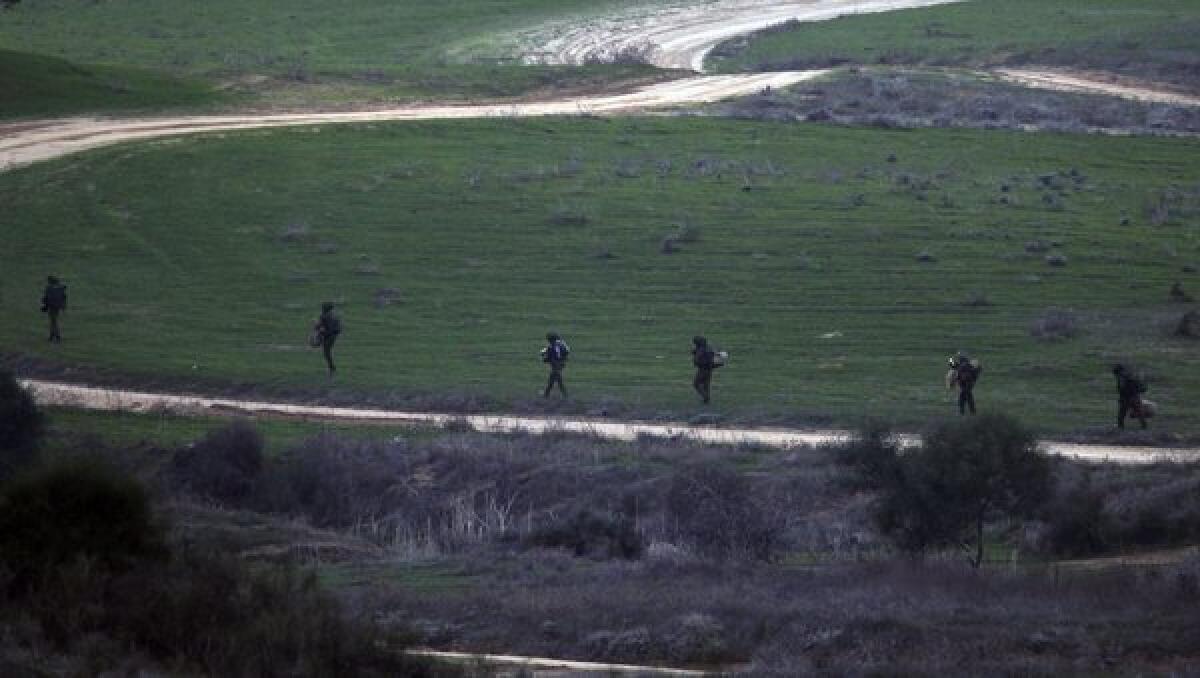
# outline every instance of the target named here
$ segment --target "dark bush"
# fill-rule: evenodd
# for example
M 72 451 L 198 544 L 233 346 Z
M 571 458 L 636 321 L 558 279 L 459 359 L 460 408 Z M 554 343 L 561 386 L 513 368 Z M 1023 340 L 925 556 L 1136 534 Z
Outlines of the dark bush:
M 870 488 L 884 487 L 894 483 L 900 473 L 899 448 L 887 426 L 879 422 L 868 422 L 853 437 L 827 447 L 839 464 L 850 467 L 859 485 Z
M 35 457 L 37 443 L 43 431 L 43 418 L 30 393 L 20 386 L 11 371 L 0 369 L 0 482 L 20 468 L 30 463 Z
M 200 440 L 175 452 L 172 458 L 169 471 L 172 482 L 194 496 L 241 505 L 253 495 L 264 471 L 263 437 L 251 423 L 238 421 L 213 431 Z
M 1182 316 L 1176 330 L 1176 334 L 1183 337 L 1192 338 L 1200 338 L 1200 311 L 1193 310 L 1186 313 Z
M 643 541 L 630 518 L 620 513 L 603 515 L 581 509 L 569 519 L 552 526 L 536 530 L 525 539 L 526 543 L 535 546 L 568 550 L 578 557 L 638 559 L 644 551 Z
M 312 524 L 321 527 L 346 527 L 381 517 L 396 500 L 391 496 L 407 465 L 399 458 L 400 448 L 360 441 L 341 440 L 334 436 L 320 436 L 305 441 L 288 451 L 279 462 L 263 499 L 270 511 L 306 516 Z
M 974 567 L 982 563 L 985 524 L 993 519 L 1026 517 L 1037 511 L 1050 495 L 1051 474 L 1048 459 L 1039 451 L 1034 434 L 1008 416 L 991 414 L 941 425 L 926 437 L 921 447 L 910 450 L 900 457 L 899 474 L 883 487 L 877 518 L 881 529 L 892 537 L 901 548 L 913 551 L 942 546 L 975 546 L 968 558 Z
M 1049 527 L 1047 538 L 1049 548 L 1055 553 L 1071 557 L 1083 557 L 1104 553 L 1110 546 L 1110 541 L 1115 530 L 1111 517 L 1104 511 L 1104 495 L 1092 488 L 1085 477 L 1075 487 L 1061 494 L 1049 505 L 1048 518 Z
M 44 576 L 79 559 L 86 559 L 102 567 L 115 570 L 127 569 L 140 560 L 158 558 L 165 554 L 160 529 L 152 522 L 150 506 L 144 489 L 134 480 L 116 475 L 114 471 L 94 463 L 70 461 L 12 480 L 0 494 L 0 560 L 14 575 L 17 582 L 36 586 Z
M 123 573 L 102 572 L 83 563 L 59 566 L 47 572 L 48 587 L 26 593 L 20 600 L 44 638 L 61 651 L 88 653 L 88 675 L 118 669 L 115 673 L 142 674 L 129 667 L 154 661 L 171 668 L 167 675 L 290 676 L 386 675 L 390 676 L 455 675 L 454 670 L 438 671 L 403 655 L 404 636 L 387 635 L 367 618 L 348 618 L 339 602 L 318 589 L 315 576 L 289 569 L 255 570 L 231 556 L 186 552 L 163 562 L 145 562 Z
M 780 546 L 786 518 L 769 497 L 754 491 L 745 476 L 717 462 L 707 462 L 675 474 L 668 491 L 666 501 L 667 516 L 683 538 L 689 542 L 703 555 L 718 558 L 745 558 L 764 561 L 771 560 Z

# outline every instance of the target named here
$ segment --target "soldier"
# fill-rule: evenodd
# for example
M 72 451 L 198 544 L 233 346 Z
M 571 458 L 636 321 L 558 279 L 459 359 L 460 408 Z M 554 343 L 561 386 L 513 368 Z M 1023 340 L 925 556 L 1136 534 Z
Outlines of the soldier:
M 1148 425 L 1142 406 L 1141 394 L 1146 391 L 1146 384 L 1134 375 L 1123 364 L 1118 364 L 1113 367 L 1112 372 L 1116 380 L 1118 400 L 1117 425 L 1118 429 L 1125 429 L 1125 418 L 1130 415 L 1139 420 L 1142 429 L 1146 429 Z
M 709 404 L 711 399 L 711 383 L 713 371 L 724 364 L 718 360 L 716 352 L 709 345 L 705 337 L 697 335 L 693 337 L 693 346 L 692 351 L 693 363 L 697 370 L 693 382 L 693 387 L 701 397 L 704 404 Z
M 314 328 L 315 332 L 323 351 L 324 358 L 327 364 L 329 375 L 331 379 L 336 370 L 332 356 L 332 350 L 338 336 L 341 332 L 341 320 L 334 312 L 334 304 L 330 302 L 324 302 L 321 307 L 322 312 Z
M 557 384 L 561 392 L 563 399 L 567 398 L 567 390 L 564 383 L 562 373 L 568 358 L 570 350 L 565 341 L 556 332 L 551 332 L 546 335 L 547 346 L 541 350 L 542 361 L 550 366 L 550 374 L 543 393 L 543 398 L 548 398 L 554 385 Z
M 977 360 L 972 360 L 964 351 L 960 351 L 949 360 L 950 373 L 948 377 L 948 383 L 952 388 L 956 386 L 959 390 L 958 407 L 961 415 L 965 415 L 968 407 L 972 415 L 976 414 L 976 406 L 973 394 L 973 389 L 982 371 L 982 367 Z
M 49 315 L 49 343 L 61 343 L 62 339 L 59 328 L 59 315 L 67 309 L 67 287 L 56 277 L 51 275 L 47 277 L 47 284 L 43 293 L 41 310 Z

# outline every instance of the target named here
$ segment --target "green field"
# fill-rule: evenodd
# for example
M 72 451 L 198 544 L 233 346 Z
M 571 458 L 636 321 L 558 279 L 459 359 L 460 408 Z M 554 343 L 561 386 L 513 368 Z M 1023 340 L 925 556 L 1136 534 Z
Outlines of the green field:
M 288 2 L 236 2 L 232 0 L 192 3 L 164 0 L 82 3 L 66 0 L 22 2 L 0 14 L 0 84 L 6 84 L 5 72 L 15 68 L 26 75 L 22 62 L 40 55 L 69 60 L 71 69 L 94 74 L 84 91 L 45 91 L 47 82 L 21 89 L 24 105 L 0 104 L 0 116 L 73 113 L 81 110 L 126 110 L 128 96 L 98 97 L 115 77 L 145 95 L 143 103 L 165 107 L 209 107 L 223 103 L 277 108 L 377 104 L 433 98 L 509 97 L 545 90 L 601 86 L 619 80 L 667 77 L 641 65 L 597 65 L 582 67 L 526 66 L 515 62 L 514 31 L 543 21 L 628 4 L 628 0 L 458 0 L 446 3 L 363 0 L 348 4 L 303 0 Z M 193 85 L 175 84 L 176 77 L 205 83 L 223 94 L 197 100 Z
M 157 72 L 126 66 L 79 66 L 59 58 L 47 57 L 0 49 L 0 90 L 5 93 L 0 99 L 0 118 L 64 115 L 104 110 L 111 111 L 156 111 L 176 107 L 196 108 L 231 103 L 233 98 L 214 90 L 211 86 L 197 80 L 168 76 Z
M 111 446 L 131 449 L 148 448 L 166 451 L 195 442 L 211 431 L 230 425 L 233 419 L 219 416 L 185 416 L 162 412 L 148 413 L 92 411 L 61 407 L 46 408 L 47 438 L 46 449 L 51 452 L 78 447 L 81 441 L 96 440 Z M 302 440 L 324 434 L 353 439 L 362 438 L 390 439 L 402 435 L 410 440 L 429 435 L 430 429 L 390 425 L 325 422 L 263 418 L 247 419 L 262 434 L 267 453 L 274 456 Z
M 1145 370 L 1164 412 L 1158 428 L 1199 431 L 1200 358 L 1193 343 L 1170 336 L 1183 305 L 1167 303 L 1167 289 L 1176 279 L 1195 292 L 1200 251 L 1200 157 L 1197 141 L 941 130 L 889 131 L 695 119 L 547 119 L 325 127 L 203 136 L 92 152 L 0 175 L 3 299 L 8 321 L 0 327 L 0 351 L 142 378 L 328 392 L 320 357 L 303 343 L 321 300 L 339 301 L 346 326 L 333 395 L 371 394 L 400 404 L 441 406 L 464 395 L 486 395 L 498 407 L 522 406 L 540 390 L 544 376 L 536 355 L 548 328 L 562 331 L 575 351 L 567 377 L 581 408 L 616 402 L 642 415 L 685 416 L 699 409 L 690 390 L 689 338 L 701 332 L 735 356 L 715 381 L 715 411 L 740 418 L 854 422 L 863 415 L 886 416 L 912 427 L 952 408 L 940 384 L 946 355 L 961 348 L 982 356 L 986 371 L 977 394 L 983 407 L 1010 410 L 1055 433 L 1109 426 L 1112 406 L 1111 361 L 1129 359 Z M 64 276 L 72 295 L 61 347 L 46 346 L 36 300 L 47 272 Z M 1049 308 L 1072 309 L 1074 337 L 1050 342 L 1030 336 L 1030 325 Z M 660 252 L 669 235 L 682 241 L 674 254 Z M 1067 266 L 1047 265 L 1057 253 Z
M 768 30 L 751 37 L 732 40 L 719 47 L 709 61 L 709 68 L 726 72 L 822 67 L 832 64 L 890 64 L 980 67 L 1002 65 L 1036 64 L 1105 70 L 1173 82 L 1192 91 L 1200 91 L 1199 60 L 1196 37 L 1200 32 L 1200 3 L 1188 0 L 975 0 L 946 6 L 847 17 L 828 22 L 793 24 Z

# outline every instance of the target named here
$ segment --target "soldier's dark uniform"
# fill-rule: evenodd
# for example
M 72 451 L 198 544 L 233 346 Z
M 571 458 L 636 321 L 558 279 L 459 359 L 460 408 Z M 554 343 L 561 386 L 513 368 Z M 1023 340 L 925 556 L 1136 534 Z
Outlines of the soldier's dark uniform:
M 59 316 L 67 307 L 67 288 L 54 276 L 47 276 L 47 284 L 42 299 L 42 311 L 48 314 L 49 322 L 49 341 L 53 343 L 61 343 L 62 340 L 59 327 Z
M 693 387 L 701 397 L 704 404 L 710 403 L 711 395 L 711 383 L 713 372 L 719 366 L 716 361 L 715 353 L 708 344 L 706 338 L 702 336 L 694 336 L 693 341 L 693 347 L 692 351 L 693 363 L 696 368 L 696 372 L 693 382 Z
M 965 415 L 968 407 L 972 415 L 976 414 L 976 406 L 973 394 L 973 389 L 983 369 L 974 364 L 965 353 L 960 352 L 953 360 L 952 366 L 955 371 L 955 382 L 959 389 L 958 407 L 961 415 Z
M 542 354 L 543 361 L 550 366 L 550 373 L 543 394 L 543 398 L 548 398 L 555 384 L 557 384 L 564 399 L 568 397 L 562 374 L 569 355 L 569 348 L 559 335 L 553 332 L 547 334 L 547 345 Z
M 322 305 L 322 311 L 315 328 L 319 335 L 325 361 L 326 361 L 329 373 L 331 377 L 336 370 L 332 356 L 333 347 L 342 329 L 340 318 L 333 312 L 334 304 L 327 302 Z
M 1140 421 L 1141 428 L 1146 429 L 1148 425 L 1146 419 L 1141 414 L 1139 407 L 1142 393 L 1146 390 L 1144 384 L 1132 374 L 1122 365 L 1115 365 L 1112 371 L 1116 379 L 1118 399 L 1117 425 L 1118 429 L 1125 429 L 1125 418 L 1131 414 Z

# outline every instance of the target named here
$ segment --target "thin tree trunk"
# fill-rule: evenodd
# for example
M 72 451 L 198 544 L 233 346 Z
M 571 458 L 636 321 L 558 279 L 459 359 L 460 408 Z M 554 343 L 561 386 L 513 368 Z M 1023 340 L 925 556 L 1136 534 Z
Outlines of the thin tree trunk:
M 978 513 L 977 522 L 976 537 L 977 541 L 976 554 L 972 564 L 975 569 L 980 568 L 984 554 L 984 511 L 982 510 Z

